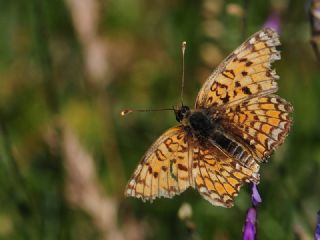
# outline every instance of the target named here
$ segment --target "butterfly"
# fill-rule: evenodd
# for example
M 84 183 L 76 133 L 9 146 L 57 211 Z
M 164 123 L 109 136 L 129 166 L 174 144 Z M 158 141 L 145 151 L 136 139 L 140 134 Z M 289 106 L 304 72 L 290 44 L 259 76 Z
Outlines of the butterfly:
M 156 198 L 163 197 L 170 198 L 183 192 L 190 187 L 197 189 L 202 197 L 215 206 L 232 207 L 241 187 L 245 183 L 259 183 L 259 171 L 260 163 L 265 162 L 274 150 L 281 145 L 288 134 L 292 121 L 289 114 L 294 109 L 289 102 L 274 94 L 278 89 L 276 80 L 280 77 L 271 68 L 271 63 L 280 59 L 280 53 L 276 48 L 280 43 L 278 34 L 271 29 L 265 28 L 254 34 L 223 61 L 205 82 L 200 90 L 196 99 L 194 109 L 184 105 L 174 108 L 174 112 L 178 125 L 169 129 L 158 138 L 142 158 L 129 181 L 125 190 L 125 195 L 152 201 Z

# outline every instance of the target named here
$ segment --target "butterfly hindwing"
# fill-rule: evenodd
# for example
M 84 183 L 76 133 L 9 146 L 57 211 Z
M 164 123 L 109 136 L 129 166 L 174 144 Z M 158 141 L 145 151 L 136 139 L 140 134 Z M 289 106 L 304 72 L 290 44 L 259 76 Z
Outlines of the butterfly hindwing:
M 280 44 L 277 33 L 270 29 L 264 29 L 256 33 L 239 47 L 223 61 L 203 85 L 197 96 L 195 107 L 198 108 L 206 108 L 229 105 L 234 105 L 249 97 L 256 95 L 266 95 L 277 91 L 277 84 L 275 80 L 278 78 L 274 70 L 271 70 L 270 65 L 273 61 L 280 59 L 280 54 L 276 47 Z
M 250 147 L 256 155 L 256 159 L 263 159 L 268 156 L 281 144 L 282 144 L 289 131 L 292 121 L 288 114 L 293 111 L 291 104 L 276 95 L 270 95 L 268 96 L 257 97 L 245 101 L 236 106 L 226 109 L 224 124 L 226 128 L 231 129 L 234 135 L 236 135 L 245 141 Z
M 257 172 L 259 167 L 255 166 L 251 168 L 246 167 L 228 156 L 218 148 L 212 145 L 200 146 L 202 145 L 196 145 L 193 149 L 193 180 L 196 187 L 201 195 L 212 204 L 218 206 L 229 207 L 233 207 L 234 198 L 238 195 L 241 185 L 245 182 L 253 182 L 258 183 L 259 179 L 259 175 Z
M 140 162 L 126 188 L 125 195 L 140 198 L 144 200 L 152 200 L 158 197 L 171 197 L 182 192 L 190 186 L 189 160 L 191 157 L 192 152 L 189 152 L 188 140 L 185 132 L 182 126 L 178 126 L 169 129 L 157 139 L 144 156 Z

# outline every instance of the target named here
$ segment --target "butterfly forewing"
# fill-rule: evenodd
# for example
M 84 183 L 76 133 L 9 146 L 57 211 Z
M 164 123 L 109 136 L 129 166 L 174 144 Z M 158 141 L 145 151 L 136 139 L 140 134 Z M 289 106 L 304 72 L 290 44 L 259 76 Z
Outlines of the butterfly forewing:
M 171 197 L 182 192 L 190 186 L 190 176 L 189 165 L 192 157 L 186 134 L 183 127 L 179 126 L 170 129 L 160 136 L 147 152 L 140 162 L 127 186 L 125 193 L 127 196 L 131 196 L 141 198 L 144 200 L 152 200 L 158 197 Z
M 277 84 L 275 79 L 279 78 L 274 71 L 270 69 L 270 64 L 275 60 L 280 59 L 280 54 L 276 47 L 280 44 L 277 33 L 270 29 L 265 29 L 256 33 L 225 59 L 206 81 L 199 92 L 196 101 L 195 108 L 209 108 L 213 106 L 217 106 L 234 105 L 252 96 L 269 94 L 277 91 Z

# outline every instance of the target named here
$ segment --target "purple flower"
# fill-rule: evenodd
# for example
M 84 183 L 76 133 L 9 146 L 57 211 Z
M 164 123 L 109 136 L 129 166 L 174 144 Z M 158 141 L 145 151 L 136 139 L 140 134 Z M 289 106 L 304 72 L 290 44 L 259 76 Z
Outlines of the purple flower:
M 244 227 L 243 240 L 255 240 L 256 236 L 256 218 L 257 214 L 256 209 L 255 207 L 252 207 L 248 209 L 246 219 L 245 225 Z
M 270 28 L 277 32 L 278 33 L 280 33 L 281 27 L 281 22 L 280 15 L 276 12 L 275 12 L 271 13 L 271 14 L 266 21 L 264 25 L 265 28 Z
M 256 232 L 257 212 L 257 208 L 258 204 L 262 202 L 259 192 L 258 192 L 256 184 L 252 184 L 252 193 L 251 195 L 252 207 L 248 209 L 245 222 L 243 233 L 243 240 L 255 240 L 256 238 Z
M 255 206 L 255 207 L 262 202 L 262 200 L 258 191 L 257 188 L 256 184 L 253 184 L 252 187 L 252 194 L 251 198 L 253 206 Z
M 320 209 L 317 214 L 317 223 L 315 231 L 314 239 L 316 240 L 320 240 Z

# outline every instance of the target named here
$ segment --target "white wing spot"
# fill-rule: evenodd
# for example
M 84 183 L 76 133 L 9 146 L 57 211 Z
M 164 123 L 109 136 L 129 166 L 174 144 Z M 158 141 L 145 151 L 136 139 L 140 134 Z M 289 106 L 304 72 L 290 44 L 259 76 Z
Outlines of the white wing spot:
M 250 44 L 254 44 L 256 41 L 256 39 L 255 38 L 251 38 L 249 41 Z
M 199 191 L 202 193 L 207 192 L 207 188 L 203 187 L 200 187 Z

